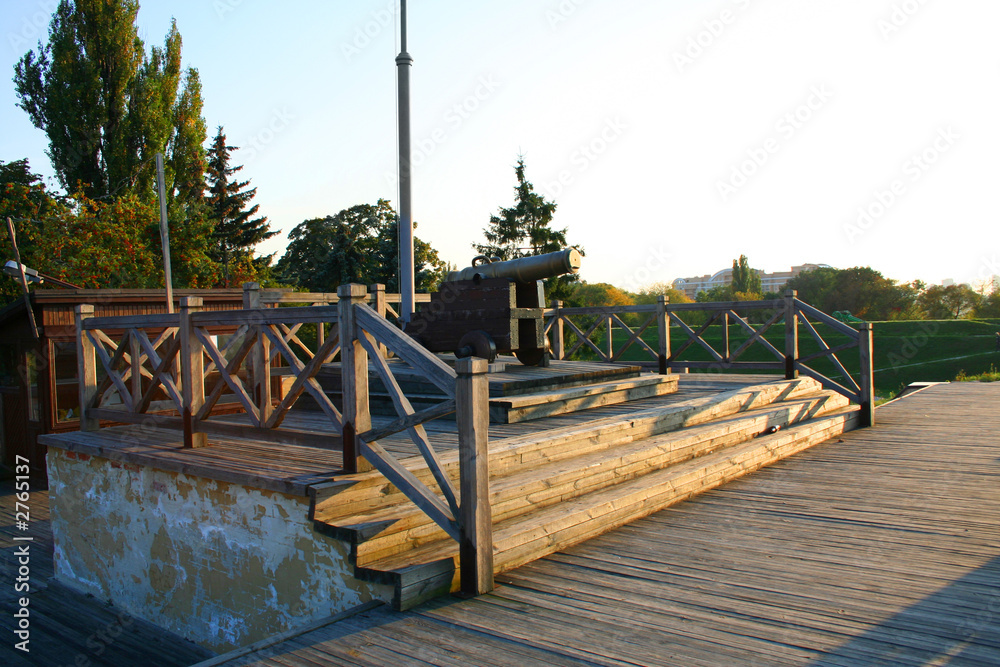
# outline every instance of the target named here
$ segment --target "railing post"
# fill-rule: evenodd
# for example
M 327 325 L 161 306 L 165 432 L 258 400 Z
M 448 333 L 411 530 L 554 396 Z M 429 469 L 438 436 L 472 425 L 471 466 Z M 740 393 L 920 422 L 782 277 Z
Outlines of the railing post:
M 208 446 L 206 434 L 197 432 L 195 417 L 205 402 L 204 379 L 204 351 L 201 343 L 195 333 L 195 328 L 191 320 L 191 315 L 201 310 L 204 300 L 200 297 L 183 297 L 181 301 L 179 334 L 181 347 L 180 353 L 183 435 L 185 448 L 199 448 Z
M 264 325 L 251 323 L 254 318 L 251 315 L 249 334 L 254 336 L 257 340 L 250 358 L 254 395 L 262 425 L 271 417 L 271 407 L 270 342 L 264 334 Z M 244 283 L 243 305 L 245 311 L 256 311 L 262 309 L 263 305 L 259 283 Z
M 343 404 L 342 408 L 343 424 L 342 440 L 343 462 L 345 472 L 353 474 L 373 470 L 372 465 L 361 455 L 361 442 L 357 435 L 372 429 L 369 408 L 368 366 L 367 353 L 357 339 L 358 334 L 354 307 L 365 302 L 368 295 L 364 285 L 349 284 L 338 287 L 339 329 L 341 352 L 341 367 Z
M 670 370 L 668 363 L 669 358 L 671 354 L 671 347 L 669 321 L 667 307 L 669 300 L 666 295 L 659 295 L 657 301 L 658 350 L 659 373 L 662 375 L 668 374 Z
M 77 343 L 77 354 L 79 389 L 80 431 L 95 431 L 99 429 L 99 420 L 91 417 L 88 409 L 95 399 L 98 387 L 97 382 L 96 354 L 94 345 L 85 333 L 83 326 L 85 320 L 94 317 L 95 308 L 91 305 L 77 305 L 75 309 L 75 320 Z
M 461 589 L 463 594 L 470 596 L 481 595 L 494 589 L 492 518 L 489 488 L 489 464 L 488 441 L 489 413 L 488 365 L 486 360 L 478 358 L 464 358 L 457 361 L 456 406 L 460 456 L 460 517 L 461 533 L 460 551 Z
M 563 360 L 565 351 L 565 329 L 561 311 L 563 304 L 563 300 L 553 300 L 552 305 L 555 312 L 552 329 L 552 357 L 557 360 Z
M 860 325 L 859 338 L 860 364 L 861 422 L 862 427 L 875 426 L 875 406 L 874 383 L 873 354 L 873 323 L 864 323 Z
M 723 356 L 726 364 L 730 363 L 731 352 L 729 327 L 730 323 L 730 317 L 728 312 L 725 312 L 723 319 Z
M 609 363 L 614 362 L 613 322 L 613 318 L 608 315 L 606 325 L 607 332 L 606 355 L 607 355 L 605 361 Z
M 795 366 L 799 356 L 798 325 L 798 314 L 795 302 L 798 292 L 794 290 L 787 290 L 785 294 L 785 378 L 790 380 L 799 378 L 799 373 Z
M 382 318 L 386 318 L 387 310 L 386 285 L 382 284 L 374 284 L 370 286 L 372 297 L 371 301 L 373 310 Z M 385 345 L 380 343 L 377 348 L 380 354 L 383 359 L 387 358 L 387 349 Z

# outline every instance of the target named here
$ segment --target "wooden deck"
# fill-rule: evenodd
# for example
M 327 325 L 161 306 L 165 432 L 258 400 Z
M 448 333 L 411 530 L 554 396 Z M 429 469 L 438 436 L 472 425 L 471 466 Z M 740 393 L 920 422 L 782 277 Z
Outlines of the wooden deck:
M 240 665 L 623 665 L 955 665 L 994 666 L 1000 664 L 1000 418 L 1000 384 L 939 385 L 879 409 L 879 425 L 815 447 L 736 482 L 580 545 L 502 575 L 494 593 L 469 600 L 444 599 L 401 614 L 377 608 L 231 660 L 214 660 L 211 664 Z
M 150 466 L 165 470 L 195 474 L 214 479 L 300 496 L 309 496 L 309 487 L 342 472 L 342 459 L 340 451 L 211 436 L 211 447 L 189 450 L 184 450 L 180 431 L 131 426 L 120 426 L 87 433 L 76 433 L 60 446 L 80 453 Z M 778 379 L 775 375 L 708 375 L 686 374 L 681 376 L 680 389 L 676 393 L 527 422 L 511 424 L 490 424 L 489 435 L 491 442 L 528 433 L 535 433 L 592 420 L 680 402 L 699 396 Z M 455 420 L 439 419 L 424 425 L 436 449 L 443 451 L 458 447 L 458 437 Z M 292 411 L 282 425 L 292 429 L 332 432 L 332 424 L 321 411 Z M 416 447 L 404 432 L 379 441 L 387 450 L 402 459 L 418 454 Z M 393 420 L 375 417 L 372 422 L 377 426 Z M 246 417 L 235 416 L 228 419 L 238 420 Z

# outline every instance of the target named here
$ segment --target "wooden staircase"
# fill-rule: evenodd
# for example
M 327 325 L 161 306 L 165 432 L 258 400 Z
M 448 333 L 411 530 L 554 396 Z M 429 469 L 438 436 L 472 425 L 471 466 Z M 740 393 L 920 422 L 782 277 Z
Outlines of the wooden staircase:
M 490 442 L 490 495 L 493 519 L 495 572 L 505 571 L 600 534 L 743 475 L 857 426 L 859 412 L 841 395 L 824 390 L 812 379 L 801 379 L 757 385 L 576 425 Z M 349 543 L 357 577 L 394 585 L 394 607 L 402 610 L 458 588 L 458 545 L 378 472 L 346 476 L 315 487 L 312 517 L 316 530 Z M 409 459 L 404 462 L 419 479 L 437 489 L 422 459 Z M 453 451 L 441 455 L 443 466 L 458 485 L 458 453 Z

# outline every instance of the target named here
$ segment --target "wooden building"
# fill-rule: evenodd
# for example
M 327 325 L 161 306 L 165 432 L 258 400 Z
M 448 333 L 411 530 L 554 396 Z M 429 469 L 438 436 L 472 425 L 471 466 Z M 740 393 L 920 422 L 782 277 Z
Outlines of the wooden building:
M 163 290 L 99 289 L 45 289 L 32 292 L 30 296 L 39 338 L 34 337 L 25 303 L 22 298 L 0 310 L 0 452 L 5 472 L 12 471 L 16 456 L 27 458 L 34 478 L 45 480 L 45 448 L 37 443 L 38 435 L 79 430 L 78 390 L 74 310 L 77 305 L 89 304 L 95 306 L 95 317 L 136 316 L 166 312 L 166 298 Z M 202 296 L 206 310 L 239 310 L 243 303 L 243 289 L 174 290 L 175 309 L 183 296 Z

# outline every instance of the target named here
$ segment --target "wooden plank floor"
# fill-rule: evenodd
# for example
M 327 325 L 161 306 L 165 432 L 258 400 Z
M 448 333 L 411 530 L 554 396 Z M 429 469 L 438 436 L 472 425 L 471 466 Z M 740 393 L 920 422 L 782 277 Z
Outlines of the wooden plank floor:
M 213 656 L 211 652 L 140 619 L 131 617 L 90 597 L 79 594 L 53 581 L 53 547 L 49 517 L 47 491 L 32 491 L 28 503 L 30 519 L 27 530 L 18 529 L 16 499 L 13 481 L 0 482 L 0 664 L 6 667 L 76 665 L 119 667 L 130 665 L 184 666 Z M 29 653 L 14 648 L 19 639 L 15 637 L 16 619 L 12 615 L 20 609 L 19 599 L 23 597 L 29 600 Z M 26 544 L 28 548 L 29 591 L 15 590 L 22 558 L 18 553 Z M 29 537 L 30 541 L 14 540 Z
M 59 439 L 64 449 L 180 472 L 306 497 L 309 487 L 343 471 L 340 451 L 210 436 L 211 447 L 184 451 L 179 431 L 130 426 L 120 426 L 89 433 L 75 433 L 46 437 Z M 721 375 L 698 376 L 681 374 L 680 388 L 677 393 L 516 424 L 490 424 L 490 440 L 495 441 L 518 435 L 543 431 L 590 420 L 673 404 L 710 393 L 717 393 L 749 385 L 777 380 L 780 376 Z M 292 411 L 282 425 L 291 429 L 329 432 L 333 428 L 325 414 L 317 411 Z M 437 451 L 457 448 L 458 440 L 455 421 L 440 419 L 424 425 Z M 404 432 L 382 440 L 380 444 L 401 459 L 417 455 L 417 448 Z M 391 418 L 373 418 L 375 425 L 391 423 Z M 232 420 L 246 420 L 245 415 L 225 418 Z
M 495 592 L 472 600 L 443 599 L 400 615 L 379 608 L 228 662 L 227 666 L 376 665 L 797 665 L 846 667 L 856 665 L 1000 665 L 1000 400 L 1000 384 L 940 385 L 878 409 L 878 427 L 849 433 L 705 495 L 503 575 Z

